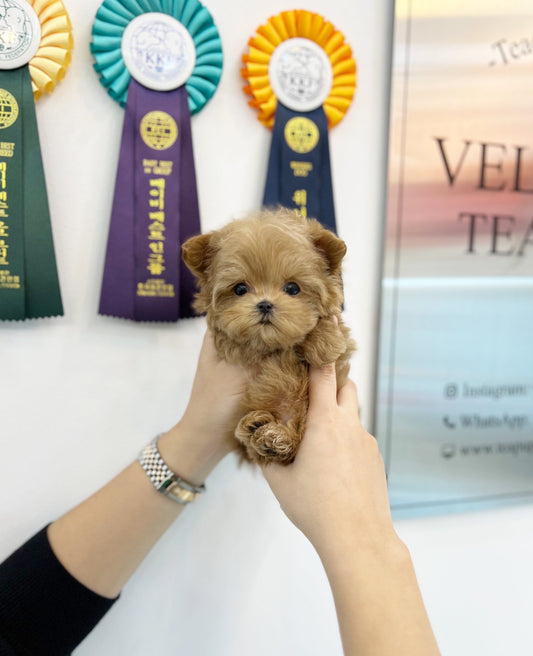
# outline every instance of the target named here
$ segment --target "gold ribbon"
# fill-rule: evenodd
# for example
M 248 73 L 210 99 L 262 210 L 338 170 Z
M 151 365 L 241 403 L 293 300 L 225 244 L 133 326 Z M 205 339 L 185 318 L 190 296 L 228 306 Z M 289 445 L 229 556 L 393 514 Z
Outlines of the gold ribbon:
M 268 70 L 270 58 L 277 46 L 287 39 L 298 37 L 310 39 L 319 45 L 326 53 L 331 63 L 333 71 L 333 83 L 330 93 L 323 106 L 330 128 L 340 122 L 351 104 L 356 88 L 356 64 L 350 47 L 345 41 L 344 35 L 320 15 L 304 10 L 294 10 L 283 12 L 270 18 L 267 23 L 257 28 L 256 33 L 248 42 L 249 50 L 243 56 L 244 67 L 240 73 L 249 82 L 244 88 L 245 93 L 253 97 L 248 103 L 259 111 L 258 118 L 266 126 L 273 128 L 277 99 L 270 85 Z
M 71 61 L 71 53 L 73 48 L 72 27 L 69 17 L 61 0 L 27 0 L 38 16 L 41 27 L 41 39 L 39 48 L 29 63 L 29 69 L 31 77 L 33 94 L 35 102 L 42 96 L 44 92 L 49 93 L 53 90 L 58 82 L 62 80 Z

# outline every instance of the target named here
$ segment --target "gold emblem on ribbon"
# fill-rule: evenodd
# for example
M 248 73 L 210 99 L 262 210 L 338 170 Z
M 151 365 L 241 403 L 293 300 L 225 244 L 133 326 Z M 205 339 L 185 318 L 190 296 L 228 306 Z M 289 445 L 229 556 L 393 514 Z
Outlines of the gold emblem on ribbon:
M 286 125 L 284 131 L 285 139 L 288 145 L 294 152 L 301 153 L 307 153 L 313 150 L 316 146 L 319 140 L 319 130 L 315 123 L 311 120 L 300 115 L 289 120 Z
M 176 142 L 178 135 L 178 127 L 173 117 L 167 113 L 162 111 L 150 111 L 142 119 L 140 125 L 140 134 L 145 144 L 152 149 L 161 151 L 169 148 Z
M 15 123 L 19 114 L 19 106 L 14 96 L 6 90 L 0 88 L 0 129 L 4 129 L 9 127 Z

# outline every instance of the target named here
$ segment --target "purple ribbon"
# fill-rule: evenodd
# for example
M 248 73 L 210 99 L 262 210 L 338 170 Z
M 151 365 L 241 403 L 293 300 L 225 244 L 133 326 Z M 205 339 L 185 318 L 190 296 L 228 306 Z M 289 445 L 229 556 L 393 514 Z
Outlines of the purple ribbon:
M 141 321 L 176 321 L 180 318 L 195 316 L 191 306 L 196 287 L 194 278 L 181 260 L 181 244 L 191 236 L 200 233 L 199 212 L 187 92 L 184 86 L 168 92 L 160 92 L 147 89 L 132 79 L 129 85 L 102 286 L 99 313 Z

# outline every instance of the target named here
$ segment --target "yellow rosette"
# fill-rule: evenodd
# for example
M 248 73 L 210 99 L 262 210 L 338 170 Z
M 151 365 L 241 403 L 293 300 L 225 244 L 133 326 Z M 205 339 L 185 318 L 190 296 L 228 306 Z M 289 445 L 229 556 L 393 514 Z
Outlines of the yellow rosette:
M 328 130 L 342 120 L 353 99 L 356 86 L 356 63 L 342 33 L 320 15 L 304 10 L 291 10 L 273 16 L 249 39 L 247 52 L 243 56 L 242 76 L 248 81 L 243 91 L 251 96 L 249 104 L 258 110 L 258 119 L 273 131 L 262 205 L 269 207 L 284 206 L 298 211 L 301 215 L 318 219 L 324 227 L 337 232 L 330 161 Z
M 33 94 L 36 101 L 42 96 L 44 92 L 50 93 L 55 87 L 58 81 L 62 80 L 71 61 L 71 54 L 73 47 L 72 26 L 67 12 L 61 0 L 28 0 L 38 17 L 41 27 L 41 39 L 39 47 L 36 53 L 29 63 L 29 69 L 31 77 Z
M 329 127 L 333 127 L 342 120 L 354 97 L 357 79 L 356 64 L 350 47 L 345 41 L 344 35 L 331 23 L 318 14 L 303 10 L 292 10 L 283 12 L 271 18 L 256 30 L 256 34 L 249 39 L 248 50 L 243 56 L 244 66 L 240 74 L 248 81 L 243 90 L 252 97 L 248 103 L 259 111 L 258 118 L 266 126 L 273 128 L 277 99 L 271 85 L 269 74 L 269 64 L 275 50 L 284 41 L 294 38 L 305 38 L 315 43 L 322 48 L 331 63 L 333 79 L 329 94 L 323 104 Z

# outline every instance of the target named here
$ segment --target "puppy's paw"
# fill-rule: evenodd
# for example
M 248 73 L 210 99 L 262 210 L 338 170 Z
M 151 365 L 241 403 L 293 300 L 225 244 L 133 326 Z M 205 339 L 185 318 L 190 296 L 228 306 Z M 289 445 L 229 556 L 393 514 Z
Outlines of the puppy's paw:
M 320 367 L 332 362 L 336 362 L 339 358 L 346 350 L 346 340 L 339 326 L 331 319 L 320 319 L 316 326 L 307 337 L 298 349 L 298 355 L 312 366 L 316 367 Z
M 286 426 L 276 421 L 274 416 L 270 413 L 265 411 L 256 411 L 247 414 L 240 421 L 235 431 L 235 436 L 244 446 L 249 460 L 259 464 L 265 464 L 269 462 L 276 462 L 282 464 L 290 464 L 294 459 L 296 451 L 295 446 L 295 441 Z
M 239 422 L 235 431 L 235 437 L 243 444 L 247 446 L 250 441 L 257 431 L 260 428 L 267 424 L 275 421 L 275 417 L 270 412 L 264 411 L 254 411 L 243 416 Z

